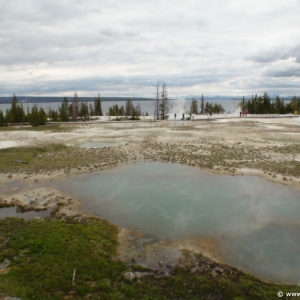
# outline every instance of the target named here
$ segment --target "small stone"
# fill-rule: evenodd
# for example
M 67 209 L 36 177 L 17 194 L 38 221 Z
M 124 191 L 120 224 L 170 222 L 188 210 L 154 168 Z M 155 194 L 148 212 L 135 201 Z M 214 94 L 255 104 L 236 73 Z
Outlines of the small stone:
M 124 278 L 127 280 L 132 281 L 135 277 L 135 273 L 131 272 L 127 272 L 124 274 Z
M 213 277 L 217 277 L 218 275 L 218 274 L 214 269 L 211 273 Z

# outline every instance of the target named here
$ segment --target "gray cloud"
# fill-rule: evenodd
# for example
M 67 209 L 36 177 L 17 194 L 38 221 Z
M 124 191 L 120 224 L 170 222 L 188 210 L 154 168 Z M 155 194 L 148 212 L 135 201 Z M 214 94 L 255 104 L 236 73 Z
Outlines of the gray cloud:
M 241 92 L 250 89 L 270 88 L 279 90 L 288 88 L 288 82 L 274 81 L 277 77 L 295 79 L 299 73 L 297 66 L 300 61 L 300 45 L 294 43 L 300 39 L 299 1 L 270 0 L 232 1 L 213 0 L 209 2 L 202 0 L 170 1 L 104 0 L 100 2 L 95 0 L 86 1 L 66 0 L 55 2 L 48 0 L 22 0 L 8 1 L 2 0 L 0 6 L 0 72 L 2 80 L 0 84 L 0 95 L 16 93 L 45 94 L 63 94 L 68 91 L 80 90 L 90 96 L 101 89 L 108 96 L 135 93 L 140 96 L 152 96 L 152 89 L 156 82 L 165 81 L 169 87 L 169 93 L 181 95 L 194 93 L 227 94 Z M 294 81 L 291 86 L 295 94 Z M 300 93 L 300 85 L 296 91 Z
M 286 48 L 288 47 L 272 47 L 265 51 L 262 51 L 259 53 L 246 57 L 247 60 L 250 60 L 254 62 L 262 63 L 266 63 L 273 62 L 279 60 L 286 60 L 290 58 L 294 58 L 296 62 L 300 63 L 300 45 L 293 47 Z

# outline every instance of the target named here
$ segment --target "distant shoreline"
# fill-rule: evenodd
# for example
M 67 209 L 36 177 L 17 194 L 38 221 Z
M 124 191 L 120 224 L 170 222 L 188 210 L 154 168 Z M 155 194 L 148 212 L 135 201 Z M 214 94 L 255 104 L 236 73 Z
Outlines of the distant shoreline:
M 18 101 L 21 102 L 25 103 L 28 101 L 32 103 L 43 103 L 47 102 L 47 103 L 51 102 L 55 103 L 56 102 L 62 102 L 64 98 L 65 97 L 54 97 L 48 96 L 50 97 L 28 96 L 17 96 Z M 101 97 L 101 101 L 105 102 L 122 101 L 127 101 L 127 99 L 129 99 L 133 101 L 151 101 L 156 100 L 151 98 L 135 97 Z M 0 104 L 10 104 L 13 96 L 9 97 L 0 97 Z M 79 97 L 79 100 L 84 102 L 87 101 L 89 102 L 94 101 L 95 97 Z M 67 96 L 68 101 L 72 101 L 73 97 L 74 96 Z M 168 99 L 171 100 L 175 100 L 173 99 Z

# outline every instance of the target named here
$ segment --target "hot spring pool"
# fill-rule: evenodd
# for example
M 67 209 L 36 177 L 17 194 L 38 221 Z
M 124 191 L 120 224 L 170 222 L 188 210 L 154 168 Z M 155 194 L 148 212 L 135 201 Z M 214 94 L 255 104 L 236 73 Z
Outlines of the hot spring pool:
M 208 174 L 197 168 L 178 164 L 155 162 L 129 164 L 99 172 L 74 176 L 69 179 L 58 182 L 46 183 L 34 183 L 31 187 L 52 187 L 60 190 L 65 193 L 82 200 L 82 212 L 97 215 L 119 226 L 142 232 L 158 241 L 173 241 L 202 238 L 215 241 L 218 252 L 225 262 L 263 279 L 287 283 L 300 283 L 300 194 L 298 189 L 273 183 L 256 176 L 236 176 Z M 12 191 L 18 188 L 18 192 L 27 188 L 27 184 L 20 182 L 0 184 L 1 191 Z
M 82 209 L 86 212 L 97 214 L 115 224 L 133 230 L 138 230 L 162 240 L 172 240 L 201 237 L 213 239 L 217 241 L 222 256 L 226 262 L 245 271 L 265 279 L 291 283 L 298 283 L 300 279 L 300 193 L 297 189 L 273 183 L 256 176 L 236 176 L 207 174 L 196 168 L 182 165 L 156 162 L 146 162 L 126 165 L 97 173 L 77 176 L 65 181 L 54 183 L 56 188 L 83 200 Z

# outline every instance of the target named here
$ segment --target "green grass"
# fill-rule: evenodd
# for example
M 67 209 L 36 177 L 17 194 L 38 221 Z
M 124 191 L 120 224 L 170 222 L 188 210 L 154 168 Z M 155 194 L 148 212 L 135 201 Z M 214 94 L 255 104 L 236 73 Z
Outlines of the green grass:
M 51 158 L 51 156 L 60 154 L 68 150 L 68 147 L 63 145 L 57 144 L 51 144 L 46 146 L 40 147 L 19 147 L 4 149 L 0 149 L 0 170 L 3 172 L 26 171 L 27 170 L 32 171 L 36 171 L 43 168 Z M 46 155 L 50 155 L 48 159 Z
M 62 124 L 64 125 L 56 124 L 52 124 L 54 125 L 50 125 L 32 126 L 27 125 L 25 126 L 20 125 L 14 126 L 0 127 L 0 132 L 3 131 L 45 131 L 58 132 L 71 131 L 75 129 L 76 129 L 76 125 L 72 124 Z
M 116 239 L 117 229 L 105 221 L 90 219 L 83 223 L 76 222 L 71 219 L 64 221 L 55 220 L 27 221 L 15 219 L 6 219 L 1 221 L 1 236 L 10 237 L 9 244 L 1 251 L 0 260 L 7 258 L 13 261 L 12 268 L 7 274 L 0 277 L 0 290 L 9 295 L 17 295 L 23 299 L 60 299 L 72 291 L 79 296 L 94 292 L 105 282 L 116 282 L 122 274 L 126 266 L 122 263 L 113 261 L 112 256 L 116 251 L 117 244 Z M 76 269 L 76 275 L 75 286 L 72 285 L 73 270 Z M 94 288 L 90 283 L 96 281 Z M 109 293 L 111 288 L 107 288 Z
M 70 172 L 70 169 L 75 168 L 86 167 L 90 169 L 101 169 L 100 163 L 106 163 L 107 166 L 114 165 L 119 162 L 123 162 L 124 158 L 119 155 L 116 149 L 111 148 L 85 149 L 77 147 L 70 147 L 59 144 L 49 144 L 41 147 L 20 147 L 5 149 L 0 149 L 0 169 L 2 173 L 12 173 L 16 172 L 28 174 L 32 174 L 40 171 L 45 172 L 60 171 L 63 169 L 66 174 Z
M 95 218 L 90 218 L 79 221 L 70 218 L 65 220 L 50 219 L 25 221 L 18 219 L 0 219 L 0 263 L 5 258 L 9 258 L 12 262 L 9 271 L 5 274 L 0 275 L 0 297 L 11 296 L 19 297 L 24 300 L 31 299 L 64 299 L 72 295 L 72 299 L 213 299 L 253 300 L 258 299 L 277 299 L 276 292 L 281 291 L 298 291 L 300 287 L 265 283 L 249 275 L 228 266 L 217 264 L 199 255 L 194 256 L 202 271 L 191 273 L 191 261 L 184 267 L 175 267 L 169 276 L 158 277 L 152 275 L 139 280 L 135 279 L 131 282 L 124 279 L 124 274 L 130 267 L 115 259 L 117 248 L 117 228 L 105 221 Z M 214 267 L 219 267 L 224 270 L 222 274 L 216 277 L 212 276 L 211 272 Z M 143 271 L 142 267 L 133 264 L 132 271 Z M 73 270 L 76 269 L 75 285 L 72 285 Z M 189 254 L 186 259 L 190 260 Z

